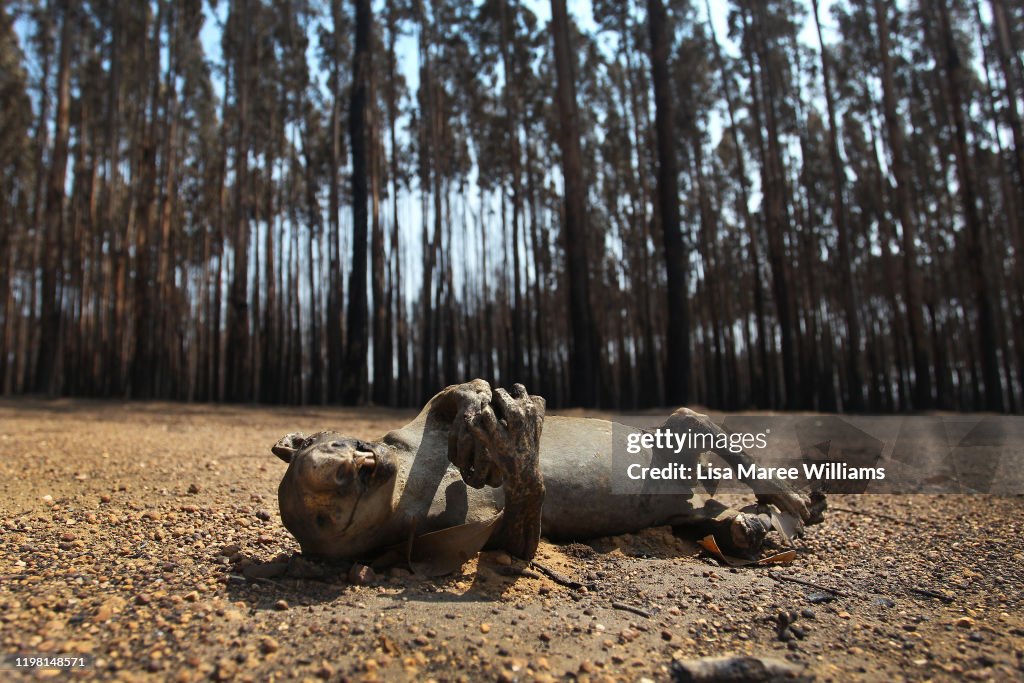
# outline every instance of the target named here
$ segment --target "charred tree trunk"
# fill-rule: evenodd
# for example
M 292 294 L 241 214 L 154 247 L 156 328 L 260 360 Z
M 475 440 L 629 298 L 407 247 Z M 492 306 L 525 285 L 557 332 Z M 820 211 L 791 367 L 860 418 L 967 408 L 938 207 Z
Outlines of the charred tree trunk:
M 1011 129 L 1014 145 L 1014 164 L 1016 171 L 1019 192 L 1024 196 L 1024 132 L 1019 105 L 1020 88 L 1024 86 L 1021 81 L 1024 76 L 1021 72 L 1020 49 L 1014 38 L 1007 15 L 1008 9 L 1004 0 L 990 0 L 998 59 L 1005 86 L 1006 116 Z
M 62 14 L 57 77 L 57 99 L 54 123 L 54 137 L 48 179 L 46 185 L 44 225 L 45 236 L 40 303 L 40 342 L 35 371 L 35 391 L 51 395 L 58 391 L 59 373 L 59 359 L 61 352 L 61 331 L 60 284 L 62 273 L 65 185 L 68 157 L 68 144 L 70 117 L 70 81 L 74 34 L 71 2 L 59 2 Z
M 366 124 L 368 105 L 368 85 L 370 65 L 370 42 L 372 27 L 372 14 L 369 0 L 353 0 L 355 11 L 355 50 L 353 60 L 353 83 L 350 103 L 349 130 L 352 164 L 353 236 L 352 252 L 353 260 L 349 283 L 349 302 L 347 316 L 346 355 L 343 400 L 346 404 L 357 405 L 366 401 L 368 335 L 367 276 L 368 191 L 367 186 L 368 169 L 366 147 Z
M 685 405 L 689 400 L 690 367 L 691 363 L 688 300 L 688 256 L 680 225 L 674 122 L 675 117 L 668 65 L 669 35 L 668 17 L 661 0 L 648 0 L 648 25 L 651 43 L 651 67 L 655 101 L 655 119 L 658 157 L 657 196 L 665 255 L 667 279 L 667 325 L 666 400 L 673 405 Z
M 565 0 L 551 0 L 552 14 L 551 28 L 553 36 L 559 119 L 559 144 L 562 156 L 562 173 L 564 184 L 564 228 L 562 237 L 567 259 L 569 287 L 569 304 L 571 324 L 570 399 L 576 405 L 587 407 L 595 405 L 598 392 L 598 335 L 591 312 L 588 261 L 588 233 L 586 207 L 586 190 L 580 143 L 579 119 L 573 63 L 574 54 L 570 45 L 570 29 Z
M 327 401 L 334 402 L 341 400 L 344 380 L 344 344 L 342 314 L 344 297 L 340 247 L 340 183 L 339 170 L 343 162 L 343 141 L 341 121 L 342 100 L 343 38 L 344 17 L 341 0 L 331 0 L 330 8 L 332 20 L 333 39 L 332 68 L 332 102 L 329 137 L 328 240 L 328 289 L 326 299 L 326 327 Z
M 513 289 L 512 305 L 511 344 L 510 382 L 522 382 L 526 380 L 527 364 L 524 358 L 528 347 L 523 296 L 523 288 L 520 256 L 521 236 L 524 222 L 522 209 L 523 199 L 521 172 L 521 154 L 517 123 L 518 113 L 518 94 L 515 86 L 518 77 L 511 53 L 515 40 L 515 23 L 517 4 L 508 0 L 502 0 L 500 11 L 501 37 L 501 53 L 504 72 L 503 100 L 509 159 L 509 172 L 511 177 Z
M 728 111 L 730 136 L 733 143 L 736 160 L 733 170 L 738 189 L 737 210 L 742 217 L 748 238 L 748 251 L 751 261 L 754 316 L 757 339 L 757 363 L 750 363 L 753 402 L 761 407 L 769 407 L 771 399 L 771 383 L 774 375 L 769 370 L 767 327 L 765 319 L 765 297 L 761 274 L 761 259 L 758 233 L 754 218 L 751 214 L 749 201 L 750 193 L 744 150 L 739 137 L 739 127 L 736 117 L 736 106 L 732 87 L 733 83 L 731 74 L 727 73 L 726 67 L 713 25 L 709 22 L 709 28 L 712 38 L 715 58 L 721 75 Z M 706 0 L 707 14 L 711 16 L 710 0 Z M 749 358 L 755 359 L 754 349 L 748 348 Z
M 963 68 L 953 34 L 946 0 L 931 0 L 939 19 L 941 44 L 936 46 L 936 61 L 944 66 L 948 101 L 954 125 L 953 145 L 955 154 L 959 196 L 965 220 L 966 252 L 977 313 L 981 371 L 984 384 L 984 408 L 1001 413 L 1005 407 L 998 355 L 998 332 L 986 257 L 986 237 L 978 209 L 977 186 L 972 166 L 967 138 L 967 126 L 961 94 L 966 90 L 963 73 Z
M 388 320 L 389 303 L 386 296 L 385 235 L 380 216 L 380 203 L 383 151 L 379 134 L 378 113 L 375 94 L 374 80 L 371 73 L 369 88 L 371 99 L 369 128 L 370 132 L 370 162 L 369 166 L 372 214 L 371 220 L 372 230 L 371 258 L 372 262 L 373 332 L 373 402 L 378 405 L 387 405 L 390 400 L 393 373 L 392 362 L 393 351 Z
M 832 174 L 833 218 L 836 227 L 839 262 L 840 289 L 847 331 L 846 340 L 847 355 L 845 365 L 847 391 L 845 409 L 855 411 L 863 409 L 863 380 L 860 370 L 861 325 L 858 311 L 857 290 L 854 285 L 852 256 L 850 246 L 849 224 L 846 207 L 844 171 L 839 151 L 835 101 L 833 93 L 831 66 L 822 36 L 819 14 L 819 0 L 812 0 L 812 8 L 819 44 L 828 120 L 829 156 Z
M 389 160 L 389 172 L 391 183 L 392 255 L 393 276 L 391 289 L 396 323 L 397 367 L 397 378 L 395 395 L 397 405 L 404 406 L 409 399 L 410 379 L 410 371 L 408 357 L 408 335 L 405 303 L 402 279 L 402 255 L 400 231 L 398 193 L 400 189 L 398 158 L 397 128 L 398 110 L 396 83 L 397 60 L 396 56 L 397 30 L 396 10 L 389 5 L 387 12 L 388 40 L 388 60 L 387 99 L 390 155 Z
M 248 274 L 250 218 L 249 177 L 249 105 L 251 84 L 250 63 L 252 53 L 249 0 L 234 0 L 231 10 L 242 29 L 240 52 L 235 63 L 236 113 L 237 135 L 235 145 L 233 272 L 229 296 L 227 331 L 227 361 L 226 394 L 229 400 L 240 401 L 250 400 L 250 346 Z
M 764 32 L 764 8 L 755 1 L 753 18 L 744 14 L 745 31 L 751 31 L 752 49 L 748 50 L 747 58 L 750 68 L 755 133 L 760 139 L 764 226 L 767 237 L 768 257 L 781 340 L 781 352 L 785 393 L 784 405 L 791 408 L 797 407 L 802 398 L 798 384 L 795 320 L 785 236 L 789 222 L 785 168 L 783 164 L 778 116 L 777 98 L 780 92 Z M 758 69 L 753 66 L 754 54 L 757 55 Z
M 435 343 L 436 319 L 433 303 L 434 277 L 437 249 L 437 235 L 431 240 L 429 222 L 430 190 L 434 185 L 433 177 L 437 173 L 435 154 L 437 128 L 434 121 L 438 114 L 435 102 L 436 91 L 433 83 L 431 27 L 422 0 L 417 0 L 416 5 L 420 26 L 419 36 L 420 70 L 420 94 L 421 114 L 418 131 L 422 252 L 423 263 L 419 305 L 420 309 L 419 339 L 420 345 L 419 400 L 425 400 L 437 392 L 436 380 L 437 352 Z
M 910 194 L 912 190 L 910 168 L 904 148 L 904 133 L 901 120 L 898 113 L 894 69 L 891 56 L 890 29 L 887 4 L 880 0 L 874 0 L 874 9 L 882 76 L 883 109 L 893 168 L 897 214 L 902 228 L 902 244 L 906 305 L 914 367 L 913 403 L 915 409 L 920 410 L 930 407 L 932 399 L 930 368 L 931 364 L 923 317 L 922 286 L 917 256 L 916 235 L 917 224 L 911 207 Z

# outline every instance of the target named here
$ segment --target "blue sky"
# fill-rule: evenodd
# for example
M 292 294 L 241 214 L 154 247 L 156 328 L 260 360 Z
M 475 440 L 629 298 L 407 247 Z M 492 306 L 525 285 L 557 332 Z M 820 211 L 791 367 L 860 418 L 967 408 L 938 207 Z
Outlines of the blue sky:
M 418 70 L 416 60 L 415 38 L 408 35 L 399 47 L 401 68 L 411 89 L 415 90 L 418 80 Z M 206 53 L 213 62 L 219 62 L 221 54 L 219 24 L 212 16 L 213 9 L 206 5 L 207 19 L 201 34 Z M 727 0 L 711 0 L 711 18 L 718 38 L 727 51 L 735 52 L 735 46 L 728 40 L 727 18 L 729 4 Z M 585 32 L 596 29 L 590 0 L 568 0 L 568 9 L 573 18 Z M 523 0 L 523 4 L 535 13 L 542 25 L 550 20 L 550 0 Z M 818 46 L 812 18 L 808 14 L 806 23 L 800 35 L 800 40 L 811 45 Z M 831 22 L 829 10 L 834 0 L 821 0 L 820 5 L 823 30 L 828 41 Z M 227 11 L 228 3 L 220 2 L 217 10 L 222 23 Z M 310 63 L 315 64 L 315 38 L 310 43 Z M 702 20 L 706 17 L 704 2 L 697 0 L 697 4 Z M 383 6 L 381 2 L 375 2 L 375 11 L 380 11 Z M 222 95 L 222 85 L 216 83 L 217 92 Z

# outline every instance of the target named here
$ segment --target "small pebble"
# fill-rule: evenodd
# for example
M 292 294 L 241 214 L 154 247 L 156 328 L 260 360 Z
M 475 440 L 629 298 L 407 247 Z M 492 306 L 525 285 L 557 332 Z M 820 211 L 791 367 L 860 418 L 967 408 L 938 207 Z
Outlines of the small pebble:
M 352 565 L 347 576 L 349 582 L 356 585 L 369 585 L 375 580 L 376 576 L 374 570 L 368 566 L 357 563 Z
M 235 677 L 238 668 L 236 663 L 226 658 L 218 661 L 214 673 L 214 679 L 221 682 L 228 681 Z

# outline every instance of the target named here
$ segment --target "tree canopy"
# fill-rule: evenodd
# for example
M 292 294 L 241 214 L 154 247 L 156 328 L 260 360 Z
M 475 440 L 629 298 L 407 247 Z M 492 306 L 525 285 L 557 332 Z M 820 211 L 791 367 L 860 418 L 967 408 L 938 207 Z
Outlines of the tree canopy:
M 0 393 L 215 401 L 412 405 L 450 384 L 478 376 L 547 396 L 549 404 L 627 409 L 687 402 L 718 408 L 902 411 L 932 409 L 1020 411 L 1024 405 L 1024 60 L 1024 3 L 1019 0 L 591 0 L 583 22 L 579 4 L 558 0 L 208 0 L 15 0 L 0 6 Z

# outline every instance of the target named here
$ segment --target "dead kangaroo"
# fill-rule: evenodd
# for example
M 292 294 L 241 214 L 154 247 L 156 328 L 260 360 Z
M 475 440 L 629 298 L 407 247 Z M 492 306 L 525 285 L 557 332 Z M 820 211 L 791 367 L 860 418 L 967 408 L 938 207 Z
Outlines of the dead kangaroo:
M 304 554 L 335 560 L 365 560 L 384 554 L 428 564 L 437 574 L 453 570 L 483 547 L 501 548 L 520 558 L 532 559 L 542 533 L 553 541 L 577 540 L 633 532 L 661 524 L 713 534 L 724 551 L 749 556 L 756 553 L 772 526 L 771 505 L 799 520 L 797 526 L 820 522 L 824 502 L 793 491 L 780 482 L 770 484 L 772 491 L 757 496 L 758 505 L 736 511 L 702 495 L 616 494 L 612 493 L 612 452 L 624 448 L 628 432 L 640 431 L 600 419 L 545 417 L 545 400 L 516 383 L 510 393 L 479 379 L 446 388 L 431 399 L 414 421 L 376 441 L 364 441 L 333 432 L 286 435 L 271 450 L 289 465 L 278 490 L 282 522 L 300 543 Z M 664 423 L 676 431 L 719 434 L 722 430 L 704 415 L 680 408 Z M 714 452 L 731 466 L 750 462 L 748 455 L 724 450 Z M 656 458 L 648 451 L 639 458 Z

